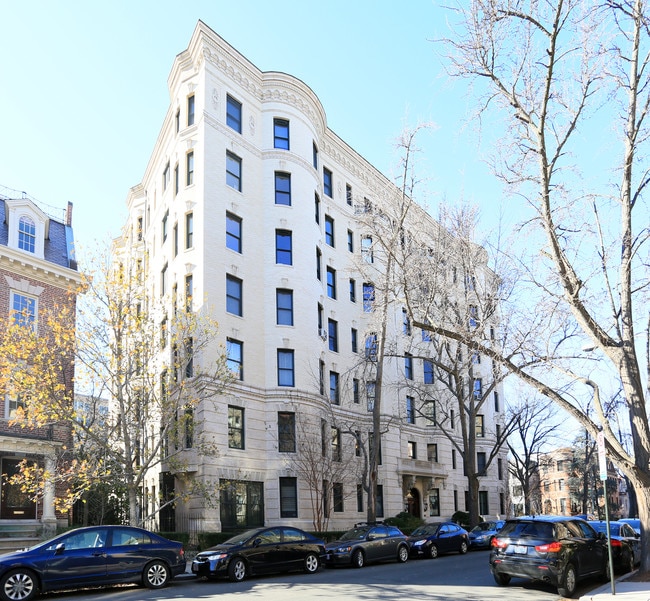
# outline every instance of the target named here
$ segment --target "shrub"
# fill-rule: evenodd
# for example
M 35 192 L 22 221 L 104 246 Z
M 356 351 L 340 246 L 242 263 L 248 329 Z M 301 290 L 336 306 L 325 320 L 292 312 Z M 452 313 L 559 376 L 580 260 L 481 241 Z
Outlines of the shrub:
M 383 520 L 386 524 L 398 527 L 403 532 L 408 535 L 418 527 L 424 524 L 424 520 L 414 516 L 406 512 L 401 512 L 395 516 Z

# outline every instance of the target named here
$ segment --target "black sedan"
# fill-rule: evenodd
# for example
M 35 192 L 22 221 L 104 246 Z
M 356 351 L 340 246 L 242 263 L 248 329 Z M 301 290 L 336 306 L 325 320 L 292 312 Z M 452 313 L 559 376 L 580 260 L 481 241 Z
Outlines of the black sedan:
M 325 564 L 329 566 L 342 565 L 351 565 L 356 568 L 361 568 L 367 563 L 389 560 L 396 560 L 403 563 L 407 561 L 409 556 L 409 550 L 407 538 L 397 527 L 376 523 L 372 524 L 360 523 L 348 531 L 338 540 L 327 544 L 326 549 Z
M 622 522 L 610 521 L 610 534 L 613 564 L 616 570 L 626 572 L 633 571 L 635 567 L 640 561 L 641 556 L 640 541 L 640 537 L 629 524 Z M 607 521 L 590 521 L 589 523 L 599 532 L 607 534 Z
M 462 554 L 466 554 L 469 547 L 468 532 L 457 524 L 452 522 L 426 524 L 415 529 L 408 538 L 408 542 L 410 547 L 410 552 L 412 556 L 435 558 L 441 553 L 458 552 Z
M 192 572 L 200 577 L 215 578 L 226 575 L 231 581 L 238 582 L 251 575 L 302 569 L 308 573 L 314 573 L 319 569 L 324 551 L 324 541 L 294 527 L 277 526 L 252 529 L 235 536 L 220 544 L 199 553 L 192 562 Z
M 184 572 L 187 567 L 182 543 L 172 541 L 143 529 L 123 526 L 96 526 L 76 529 L 25 550 L 0 556 L 0 597 L 5 601 L 28 601 L 37 596 L 39 592 L 124 583 L 139 583 L 151 588 L 162 588 L 175 576 Z

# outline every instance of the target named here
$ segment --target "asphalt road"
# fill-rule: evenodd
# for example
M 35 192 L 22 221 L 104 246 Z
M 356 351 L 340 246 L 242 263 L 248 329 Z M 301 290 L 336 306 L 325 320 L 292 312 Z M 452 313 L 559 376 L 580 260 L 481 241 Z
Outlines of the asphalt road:
M 154 591 L 130 585 L 126 586 L 64 593 L 50 593 L 40 597 L 45 601 L 137 601 L 184 599 L 190 601 L 213 599 L 217 601 L 303 601 L 387 601 L 408 600 L 445 601 L 449 600 L 468 601 L 556 601 L 561 598 L 553 588 L 543 584 L 514 579 L 508 587 L 498 587 L 489 572 L 487 551 L 475 551 L 463 556 L 454 554 L 434 559 L 409 560 L 406 564 L 388 563 L 367 566 L 361 569 L 345 568 L 322 569 L 312 575 L 293 573 L 251 578 L 240 583 L 226 581 L 208 581 L 182 577 L 163 590 Z M 593 582 L 581 587 L 578 591 L 579 596 L 601 583 Z

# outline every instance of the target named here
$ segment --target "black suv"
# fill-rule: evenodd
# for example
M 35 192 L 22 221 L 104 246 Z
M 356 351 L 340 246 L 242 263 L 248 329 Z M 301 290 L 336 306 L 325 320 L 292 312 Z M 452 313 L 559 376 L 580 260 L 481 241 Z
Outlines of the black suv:
M 557 587 L 559 594 L 564 597 L 570 597 L 574 595 L 578 581 L 589 576 L 599 576 L 607 581 L 609 574 L 607 543 L 606 536 L 597 532 L 586 520 L 563 516 L 545 516 L 525 517 L 509 520 L 493 539 L 489 562 L 491 571 L 496 582 L 500 585 L 507 585 L 513 577 L 517 577 L 547 582 Z
M 347 531 L 339 540 L 326 544 L 325 566 L 342 565 L 351 565 L 357 568 L 361 568 L 367 563 L 388 560 L 396 560 L 403 563 L 409 559 L 409 547 L 406 536 L 397 527 L 376 523 L 359 523 L 353 528 Z

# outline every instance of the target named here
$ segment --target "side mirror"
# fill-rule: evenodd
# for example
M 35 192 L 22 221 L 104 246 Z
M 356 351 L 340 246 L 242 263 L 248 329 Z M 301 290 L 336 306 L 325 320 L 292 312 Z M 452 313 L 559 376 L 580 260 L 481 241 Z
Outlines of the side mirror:
M 257 547 L 262 543 L 262 539 L 260 538 L 256 538 L 253 542 L 253 547 Z
M 65 545 L 64 543 L 60 543 L 56 545 L 55 550 L 55 554 L 57 555 L 62 553 L 65 549 Z
M 377 540 L 375 539 L 377 538 L 375 534 L 369 534 L 367 538 L 368 542 L 369 541 Z

